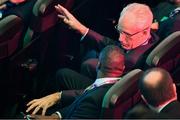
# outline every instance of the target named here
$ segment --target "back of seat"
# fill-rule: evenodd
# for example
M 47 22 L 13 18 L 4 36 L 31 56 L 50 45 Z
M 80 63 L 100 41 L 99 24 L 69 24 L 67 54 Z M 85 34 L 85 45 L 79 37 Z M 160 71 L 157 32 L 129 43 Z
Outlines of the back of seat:
M 127 111 L 139 102 L 141 101 L 140 90 L 139 92 L 138 85 L 138 80 L 141 75 L 142 75 L 143 71 L 139 70 L 141 69 L 136 69 L 131 71 L 124 76 L 115 84 L 110 88 L 104 97 L 102 105 L 101 118 L 110 118 L 112 119 L 123 118 L 123 117 Z
M 153 67 L 161 67 L 165 69 L 170 72 L 177 87 L 178 97 L 180 100 L 180 82 L 179 78 L 180 74 L 180 31 L 178 31 L 171 34 L 167 37 L 161 42 L 160 42 L 158 46 L 156 46 L 148 56 L 146 60 L 146 65 L 147 63 L 148 68 Z
M 148 56 L 146 60 L 146 64 L 150 67 L 161 67 L 165 69 L 171 73 L 172 73 L 179 64 L 180 60 L 180 31 L 176 31 L 178 32 L 175 32 L 170 35 L 159 43 L 151 52 Z
M 15 15 L 10 15 L 4 18 L 0 21 L 0 60 L 7 57 L 11 56 L 16 51 L 19 46 L 20 39 L 22 34 L 24 23 L 23 25 L 22 19 Z

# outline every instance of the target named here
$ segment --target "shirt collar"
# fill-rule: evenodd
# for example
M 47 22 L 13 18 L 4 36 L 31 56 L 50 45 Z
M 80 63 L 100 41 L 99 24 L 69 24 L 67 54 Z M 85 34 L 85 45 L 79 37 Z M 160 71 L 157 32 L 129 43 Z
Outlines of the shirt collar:
M 119 79 L 120 81 L 121 77 L 117 78 L 116 77 L 110 78 L 112 77 L 108 77 L 104 78 L 100 78 L 96 79 L 94 83 L 93 84 L 94 87 L 98 87 L 103 85 L 106 84 L 111 84 L 116 83 Z
M 148 104 L 148 105 L 150 108 L 158 113 L 160 113 L 162 110 L 164 108 L 170 103 L 173 101 L 170 101 L 160 107 L 154 107 Z

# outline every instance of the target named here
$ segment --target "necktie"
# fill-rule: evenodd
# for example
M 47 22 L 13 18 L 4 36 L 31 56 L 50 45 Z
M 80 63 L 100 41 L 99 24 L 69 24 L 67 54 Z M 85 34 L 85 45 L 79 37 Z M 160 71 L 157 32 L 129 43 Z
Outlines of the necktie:
M 83 91 L 85 92 L 94 88 L 95 88 L 94 84 L 93 84 L 89 86 Z

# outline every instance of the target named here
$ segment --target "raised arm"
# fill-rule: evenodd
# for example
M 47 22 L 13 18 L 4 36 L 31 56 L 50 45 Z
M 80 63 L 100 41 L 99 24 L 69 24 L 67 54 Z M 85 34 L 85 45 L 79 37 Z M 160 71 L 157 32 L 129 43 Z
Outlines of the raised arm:
M 84 25 L 79 22 L 68 10 L 59 4 L 55 6 L 56 11 L 58 12 L 58 16 L 62 22 L 63 21 L 66 25 L 70 26 L 68 27 L 70 28 L 77 31 L 78 32 L 83 35 L 88 31 L 88 28 Z
M 62 22 L 64 22 L 68 27 L 69 25 L 69 28 L 74 30 L 80 33 L 83 37 L 84 38 L 80 40 L 82 40 L 88 44 L 88 46 L 92 46 L 97 49 L 101 50 L 105 46 L 110 44 L 114 44 L 114 41 L 113 40 L 106 37 L 92 30 L 88 30 L 90 29 L 88 28 L 84 25 L 79 22 L 67 9 L 62 6 L 58 4 L 58 5 L 55 6 L 56 11 L 58 12 L 58 16 Z

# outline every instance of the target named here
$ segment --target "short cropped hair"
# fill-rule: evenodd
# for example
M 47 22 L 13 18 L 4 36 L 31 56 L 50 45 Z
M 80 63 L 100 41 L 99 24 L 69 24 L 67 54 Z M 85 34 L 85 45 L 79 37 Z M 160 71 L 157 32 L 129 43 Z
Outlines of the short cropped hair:
M 176 95 L 175 91 L 174 93 L 173 81 L 169 73 L 165 70 L 161 68 L 151 68 L 144 73 L 139 82 L 139 88 L 141 93 L 144 97 L 146 99 L 147 103 L 155 107 L 156 107 L 175 97 Z M 149 75 L 153 72 L 156 72 L 160 74 L 161 76 L 155 86 L 150 85 L 147 81 L 146 83 L 147 77 L 147 75 Z M 156 76 L 153 77 L 147 80 L 153 81 Z M 155 80 L 154 82 L 156 82 Z
M 151 10 L 148 5 L 137 3 L 132 3 L 128 5 L 127 5 L 122 11 L 120 15 L 120 19 L 121 19 L 126 16 L 128 15 L 129 19 L 134 21 L 136 24 L 138 26 L 136 27 L 141 26 L 141 28 L 150 27 L 153 21 L 153 15 Z M 132 15 L 133 19 L 131 17 Z
M 125 59 L 123 51 L 117 46 L 113 45 L 108 45 L 110 46 L 106 46 L 101 52 L 99 58 L 100 64 L 100 68 L 99 68 L 104 75 L 107 76 L 121 76 L 123 74 L 124 66 Z

